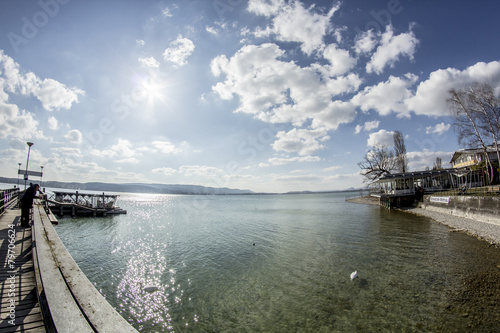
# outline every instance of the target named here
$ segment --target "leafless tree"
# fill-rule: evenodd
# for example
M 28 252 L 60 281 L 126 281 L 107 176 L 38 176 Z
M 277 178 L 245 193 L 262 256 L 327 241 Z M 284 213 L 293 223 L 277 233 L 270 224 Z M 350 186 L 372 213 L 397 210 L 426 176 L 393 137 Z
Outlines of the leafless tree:
M 497 152 L 497 157 L 500 157 L 498 150 L 498 143 L 500 128 L 499 101 L 495 96 L 490 85 L 474 83 L 469 88 L 457 90 L 452 88 L 449 92 L 449 97 L 447 101 L 451 107 L 454 117 L 454 127 L 458 135 L 458 140 L 459 144 L 464 145 L 470 148 L 482 148 L 485 157 L 486 167 L 487 183 L 491 184 L 493 177 L 493 168 L 491 160 L 487 150 L 487 140 L 492 140 L 495 145 Z
M 437 157 L 436 160 L 435 164 L 434 162 L 433 170 L 438 170 L 442 169 L 442 159 L 439 157 Z
M 397 172 L 399 172 L 403 173 L 408 171 L 408 167 L 406 155 L 406 148 L 403 134 L 399 131 L 395 131 L 393 136 L 394 142 L 394 153 L 396 161 L 396 166 Z
M 385 146 L 381 147 L 376 147 L 372 149 L 366 153 L 362 162 L 358 163 L 358 166 L 362 169 L 361 173 L 365 178 L 365 182 L 371 183 L 377 180 L 387 174 L 393 173 L 396 169 L 396 160 L 394 157 L 394 153 Z

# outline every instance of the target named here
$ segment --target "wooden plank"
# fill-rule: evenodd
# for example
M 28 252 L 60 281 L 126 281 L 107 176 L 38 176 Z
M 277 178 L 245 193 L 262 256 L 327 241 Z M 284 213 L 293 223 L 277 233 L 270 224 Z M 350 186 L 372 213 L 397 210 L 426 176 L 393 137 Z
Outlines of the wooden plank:
M 138 333 L 106 300 L 97 290 L 84 274 L 68 252 L 60 239 L 51 223 L 46 219 L 42 219 L 41 222 L 45 230 L 47 239 L 51 245 L 54 258 L 59 264 L 60 269 L 77 302 L 89 320 L 98 332 L 115 332 L 119 333 L 132 332 Z
M 31 228 L 23 228 L 19 226 L 20 218 L 20 209 L 12 210 L 10 209 L 5 211 L 0 220 L 0 307 L 0 333 L 15 332 L 45 332 L 45 327 L 38 302 L 36 291 L 36 284 L 32 256 L 32 251 Z
M 51 317 L 57 332 L 94 332 L 72 297 L 71 291 L 69 290 L 65 281 L 61 275 L 59 268 L 54 259 L 51 247 L 47 238 L 43 222 L 39 212 L 44 207 L 35 206 L 34 223 L 33 227 L 34 231 L 34 238 L 36 242 L 36 258 L 41 281 Z

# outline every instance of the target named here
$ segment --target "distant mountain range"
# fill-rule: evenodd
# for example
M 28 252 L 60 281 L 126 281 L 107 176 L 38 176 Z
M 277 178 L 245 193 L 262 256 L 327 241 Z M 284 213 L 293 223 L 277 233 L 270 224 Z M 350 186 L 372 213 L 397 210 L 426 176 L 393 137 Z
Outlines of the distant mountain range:
M 236 189 L 208 187 L 196 185 L 181 185 L 159 184 L 135 183 L 130 183 L 116 184 L 96 182 L 81 183 L 73 182 L 43 181 L 43 187 L 48 188 L 53 188 L 77 190 L 102 191 L 117 192 L 140 193 L 178 194 L 205 195 L 217 195 L 240 194 L 256 194 L 253 191 Z M 11 183 L 17 185 L 19 179 L 0 177 L 0 182 L 5 183 Z M 24 179 L 20 182 L 24 185 Z

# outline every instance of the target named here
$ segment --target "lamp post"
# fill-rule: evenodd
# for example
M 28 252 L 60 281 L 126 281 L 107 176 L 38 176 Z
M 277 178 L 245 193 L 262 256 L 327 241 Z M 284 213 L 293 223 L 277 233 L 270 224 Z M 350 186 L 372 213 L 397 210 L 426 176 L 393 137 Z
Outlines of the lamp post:
M 29 148 L 27 158 L 26 172 L 24 176 L 25 184 L 25 189 L 26 191 L 26 186 L 28 178 L 28 170 L 29 158 L 31 146 L 32 146 L 35 144 L 31 142 L 27 142 L 27 144 Z
M 40 189 L 41 191 L 43 180 L 43 170 L 44 166 L 39 167 L 41 168 L 41 174 L 40 178 L 41 176 L 40 183 Z
M 17 182 L 18 189 L 20 186 L 20 181 L 19 177 L 20 173 L 20 168 L 22 163 L 18 163 L 19 166 L 18 171 L 18 184 Z

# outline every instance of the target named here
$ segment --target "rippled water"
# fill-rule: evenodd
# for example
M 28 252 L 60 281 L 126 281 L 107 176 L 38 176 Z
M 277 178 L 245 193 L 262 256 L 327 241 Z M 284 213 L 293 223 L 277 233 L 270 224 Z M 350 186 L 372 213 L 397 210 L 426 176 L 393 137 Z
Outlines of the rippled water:
M 442 331 L 459 332 L 468 329 L 489 331 L 500 330 L 494 314 L 500 312 L 500 303 L 486 305 L 480 300 L 463 298 L 468 294 L 466 281 L 475 274 L 497 274 L 500 257 L 499 249 L 460 233 L 450 233 L 448 228 L 424 218 L 401 212 L 389 211 L 377 207 L 347 203 L 343 193 L 331 194 L 226 196 L 188 196 L 128 194 L 120 196 L 119 205 L 128 210 L 128 214 L 104 218 L 61 218 L 56 230 L 71 254 L 90 280 L 117 310 L 138 329 L 144 332 L 181 331 L 206 332 L 416 332 Z M 152 285 L 159 287 L 157 292 L 148 292 L 143 289 Z M 352 282 L 348 276 L 356 270 L 359 277 Z

